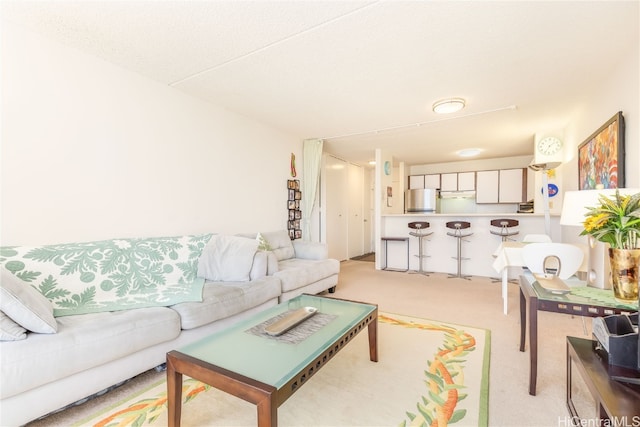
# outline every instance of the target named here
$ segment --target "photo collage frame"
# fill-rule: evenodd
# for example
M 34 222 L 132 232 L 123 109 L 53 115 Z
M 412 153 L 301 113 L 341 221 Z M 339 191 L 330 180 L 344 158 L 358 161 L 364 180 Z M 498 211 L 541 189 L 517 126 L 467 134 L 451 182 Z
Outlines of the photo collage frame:
M 287 202 L 288 216 L 287 227 L 289 234 L 290 240 L 302 239 L 301 221 L 302 219 L 302 214 L 300 206 L 301 198 L 300 184 L 299 180 L 287 180 L 288 198 Z

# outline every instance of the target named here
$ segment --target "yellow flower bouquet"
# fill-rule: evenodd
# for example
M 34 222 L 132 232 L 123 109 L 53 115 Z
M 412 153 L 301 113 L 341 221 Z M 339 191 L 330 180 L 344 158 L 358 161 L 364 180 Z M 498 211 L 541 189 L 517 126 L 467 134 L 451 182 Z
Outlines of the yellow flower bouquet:
M 584 229 L 580 235 L 590 235 L 598 241 L 610 244 L 611 248 L 616 249 L 636 249 L 640 248 L 640 193 L 632 195 L 622 195 L 616 190 L 615 196 L 611 198 L 601 194 L 599 198 L 600 205 L 595 207 L 588 207 L 588 212 L 585 216 Z

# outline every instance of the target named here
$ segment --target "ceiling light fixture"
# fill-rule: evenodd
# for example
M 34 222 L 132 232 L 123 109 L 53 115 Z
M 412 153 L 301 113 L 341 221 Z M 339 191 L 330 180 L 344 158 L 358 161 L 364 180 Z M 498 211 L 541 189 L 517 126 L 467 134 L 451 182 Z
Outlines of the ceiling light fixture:
M 432 107 L 433 111 L 438 114 L 446 114 L 453 113 L 459 111 L 465 107 L 465 100 L 461 98 L 448 98 L 450 99 L 445 99 L 435 102 Z
M 473 148 L 469 149 L 464 149 L 456 152 L 457 155 L 461 157 L 471 157 L 476 156 L 481 153 L 482 150 L 477 148 Z

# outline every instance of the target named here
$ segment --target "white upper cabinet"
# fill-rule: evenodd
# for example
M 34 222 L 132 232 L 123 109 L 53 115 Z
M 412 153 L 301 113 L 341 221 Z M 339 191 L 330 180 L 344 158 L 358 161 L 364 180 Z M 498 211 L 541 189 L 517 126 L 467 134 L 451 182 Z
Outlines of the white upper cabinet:
M 440 186 L 441 191 L 458 191 L 458 173 L 442 173 L 441 176 L 441 188 Z
M 458 191 L 474 191 L 476 188 L 475 176 L 475 172 L 462 172 L 458 174 Z
M 441 191 L 471 191 L 475 190 L 475 172 L 462 172 L 460 173 L 445 173 L 441 174 L 441 178 L 440 187 Z
M 499 170 L 491 170 L 489 171 L 478 171 L 476 174 L 477 179 L 476 186 L 476 203 L 498 203 L 499 199 Z
M 421 189 L 425 188 L 425 176 L 423 175 L 410 175 L 409 178 L 409 189 Z
M 424 188 L 431 189 L 440 189 L 440 174 L 429 174 L 424 176 Z
M 525 170 L 521 168 L 517 169 L 508 169 L 499 171 L 499 203 L 520 203 L 526 200 L 526 191 L 524 178 L 525 174 Z

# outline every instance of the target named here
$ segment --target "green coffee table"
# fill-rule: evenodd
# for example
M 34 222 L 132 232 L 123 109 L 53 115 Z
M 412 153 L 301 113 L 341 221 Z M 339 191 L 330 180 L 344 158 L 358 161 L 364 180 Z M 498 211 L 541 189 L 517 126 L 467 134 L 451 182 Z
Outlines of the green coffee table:
M 181 417 L 182 387 L 182 376 L 186 375 L 247 401 L 257 405 L 258 427 L 277 426 L 277 408 L 283 403 L 360 332 L 366 327 L 368 331 L 370 361 L 378 362 L 377 339 L 377 305 L 317 296 L 302 295 L 257 314 L 231 327 L 177 350 L 167 353 L 168 426 L 179 426 Z M 318 309 L 318 313 L 287 334 L 279 337 L 272 337 L 259 332 L 274 317 L 307 305 Z M 299 332 L 312 325 L 315 332 Z M 315 325 L 306 323 L 316 321 Z

